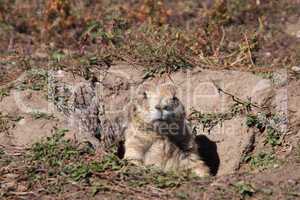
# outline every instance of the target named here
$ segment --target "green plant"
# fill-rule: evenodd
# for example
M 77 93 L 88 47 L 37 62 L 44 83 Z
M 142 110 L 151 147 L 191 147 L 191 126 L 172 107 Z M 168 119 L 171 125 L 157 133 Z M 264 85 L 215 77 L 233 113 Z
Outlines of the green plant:
M 80 181 L 80 180 L 89 178 L 92 174 L 92 172 L 89 166 L 89 165 L 82 163 L 78 163 L 80 164 L 71 164 L 66 166 L 63 170 L 64 172 L 70 176 L 70 178 L 71 178 L 76 181 Z
M 280 145 L 281 145 L 281 139 L 282 131 L 281 131 L 279 126 L 282 122 L 283 118 L 275 114 L 269 113 L 260 113 L 256 114 L 248 114 L 247 116 L 246 125 L 251 128 L 254 127 L 258 129 L 262 132 L 265 132 L 266 136 L 265 140 L 265 144 L 269 144 L 273 147 Z
M 158 26 L 148 23 L 144 23 L 140 28 L 141 34 L 139 37 L 135 37 L 135 41 L 129 44 L 131 45 L 128 47 L 134 51 L 130 51 L 133 55 L 141 64 L 146 65 L 145 72 L 143 76 L 144 79 L 158 75 L 166 73 L 171 73 L 177 71 L 181 69 L 184 70 L 192 68 L 194 65 L 189 59 L 189 55 L 192 51 L 179 39 L 179 35 L 184 34 L 172 27 L 166 26 Z M 183 49 L 187 50 L 184 53 Z
M 273 82 L 274 80 L 274 73 L 272 72 L 259 72 L 261 73 L 257 73 L 255 74 L 263 78 L 272 80 Z
M 91 38 L 96 39 L 100 39 L 102 43 L 106 45 L 110 45 L 114 47 L 120 47 L 125 44 L 124 43 L 124 37 L 125 31 L 129 28 L 129 24 L 126 20 L 122 18 L 115 17 L 112 19 L 112 27 L 107 28 L 104 24 L 104 22 L 95 21 L 91 21 L 91 22 L 87 24 L 86 30 L 82 35 L 82 37 L 90 36 Z
M 233 184 L 238 191 L 241 196 L 242 200 L 243 199 L 246 197 L 251 197 L 255 192 L 255 190 L 251 184 L 245 183 L 244 181 L 240 181 L 238 182 L 234 184 Z
M 94 154 L 80 149 L 70 141 L 64 139 L 64 133 L 68 130 L 61 129 L 57 129 L 55 133 L 41 142 L 34 144 L 29 155 L 30 167 L 28 167 L 27 174 L 33 182 L 40 181 L 46 178 L 42 177 L 60 178 L 64 177 L 58 184 L 62 184 L 69 179 L 77 182 L 82 181 L 90 182 L 94 185 L 94 180 L 96 180 L 95 186 L 92 190 L 92 195 L 94 195 L 100 191 L 111 191 L 120 181 L 127 187 L 133 187 L 138 188 L 147 185 L 153 185 L 158 188 L 175 188 L 187 181 L 198 178 L 190 173 L 163 172 L 155 167 L 140 167 L 132 165 L 117 157 L 113 151 L 111 153 L 107 153 L 99 160 L 91 159 L 85 160 Z M 100 186 L 98 180 L 94 178 L 98 176 L 103 177 Z M 41 167 L 47 170 L 47 174 L 38 171 Z M 53 185 L 52 192 L 57 191 L 60 189 Z M 108 178 L 106 174 L 111 174 L 113 177 Z M 109 180 L 107 183 L 105 179 Z
M 55 51 L 54 53 L 53 51 L 52 58 L 53 60 L 59 63 L 59 62 L 65 58 L 65 54 L 63 52 L 59 51 Z
M 249 115 L 251 114 L 247 115 L 246 124 L 248 127 L 252 127 L 261 128 L 263 125 L 260 121 L 256 115 Z
M 3 115 L 0 111 L 0 132 L 6 132 L 8 131 L 10 127 L 9 118 L 5 115 Z
M 7 154 L 5 149 L 4 148 L 0 148 L 0 168 L 6 166 L 8 166 L 12 161 L 12 157 L 8 154 Z
M 96 161 L 90 163 L 90 167 L 92 171 L 97 172 L 103 172 L 107 170 L 111 170 L 115 171 L 120 170 L 124 165 L 125 167 L 126 163 L 124 160 L 119 159 L 116 155 L 111 153 L 112 154 L 107 154 L 100 162 Z
M 55 133 L 50 137 L 48 137 L 42 141 L 36 143 L 32 146 L 31 151 L 30 157 L 32 161 L 35 161 L 42 162 L 50 167 L 58 167 L 62 165 L 64 160 L 69 160 L 74 157 L 79 156 L 79 151 L 77 151 L 76 146 L 73 145 L 70 141 L 63 138 L 65 134 L 68 130 L 66 129 L 57 129 Z
M 49 120 L 54 118 L 54 117 L 51 113 L 50 115 L 47 113 L 36 111 L 35 111 L 31 113 L 32 118 L 35 119 L 45 119 Z
M 188 172 L 178 172 L 172 171 L 164 172 L 154 166 L 140 167 L 129 165 L 125 167 L 120 171 L 120 174 L 124 181 L 128 182 L 131 186 L 137 187 L 141 187 L 147 185 L 153 185 L 156 187 L 164 189 L 169 188 L 176 188 L 188 181 L 196 180 L 199 178 L 192 173 Z
M 233 114 L 231 113 L 201 113 L 201 112 L 194 109 L 191 113 L 188 118 L 191 121 L 195 121 L 198 123 L 203 125 L 203 129 L 207 129 L 210 130 L 215 126 L 220 123 L 221 123 L 226 120 L 229 120 L 233 118 Z
M 154 182 L 155 185 L 160 188 L 173 188 L 179 185 L 181 181 L 180 179 L 177 179 L 171 176 L 170 177 L 168 176 L 163 175 L 159 175 L 155 177 Z
M 3 98 L 9 95 L 9 90 L 5 88 L 1 88 L 0 91 L 0 100 L 1 102 Z
M 32 69 L 28 71 L 27 70 L 25 79 L 22 82 L 18 83 L 17 82 L 16 88 L 20 90 L 22 90 L 29 89 L 38 91 L 46 89 L 48 81 L 48 72 L 44 70 L 34 69 Z
M 276 166 L 274 165 L 278 164 L 278 160 L 276 159 L 275 155 L 271 153 L 261 152 L 256 155 L 250 156 L 245 157 L 245 161 L 248 162 L 249 162 L 250 166 L 254 169 L 265 169 L 271 166 Z
M 101 192 L 109 191 L 111 190 L 110 186 L 104 183 L 106 182 L 103 181 L 101 182 L 97 182 L 92 185 L 91 192 L 92 196 L 95 196 L 98 192 L 103 191 Z
M 186 200 L 190 199 L 188 194 L 184 192 L 176 192 L 176 197 L 182 200 Z
M 273 147 L 279 145 L 281 145 L 281 141 L 280 132 L 278 131 L 274 128 L 270 126 L 268 126 L 267 129 L 267 133 L 266 140 L 265 142 L 269 144 Z

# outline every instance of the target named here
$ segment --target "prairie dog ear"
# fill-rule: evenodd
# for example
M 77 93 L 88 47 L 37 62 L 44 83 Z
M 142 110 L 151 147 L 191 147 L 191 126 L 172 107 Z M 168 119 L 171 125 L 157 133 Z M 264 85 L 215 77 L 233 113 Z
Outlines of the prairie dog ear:
M 165 83 L 160 86 L 160 90 L 162 95 L 166 95 L 174 97 L 176 96 L 177 87 L 174 84 L 170 83 Z
M 141 99 L 143 98 L 145 99 L 149 97 L 155 93 L 157 85 L 149 83 L 144 83 L 140 85 L 139 85 L 136 91 L 135 90 L 136 97 L 137 99 Z

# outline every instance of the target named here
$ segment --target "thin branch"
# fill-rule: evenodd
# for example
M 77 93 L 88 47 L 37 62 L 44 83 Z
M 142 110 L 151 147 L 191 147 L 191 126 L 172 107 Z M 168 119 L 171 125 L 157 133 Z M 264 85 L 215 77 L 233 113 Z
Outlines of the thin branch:
M 218 90 L 219 93 L 222 93 L 227 95 L 231 97 L 233 101 L 239 104 L 246 105 L 244 104 L 248 104 L 256 108 L 262 109 L 262 107 L 258 106 L 260 105 L 255 104 L 250 101 L 245 101 L 228 92 L 224 90 L 219 86 L 218 86 L 214 80 L 211 80 L 214 85 Z

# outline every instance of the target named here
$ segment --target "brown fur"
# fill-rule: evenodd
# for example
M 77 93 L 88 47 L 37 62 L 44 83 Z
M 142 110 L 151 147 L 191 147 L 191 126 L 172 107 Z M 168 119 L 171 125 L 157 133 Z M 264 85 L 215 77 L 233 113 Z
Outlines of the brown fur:
M 165 170 L 173 170 L 177 171 L 190 169 L 200 177 L 209 175 L 209 169 L 197 154 L 194 138 L 186 122 L 184 108 L 181 102 L 177 99 L 174 86 L 170 85 L 164 85 L 157 88 L 148 85 L 144 85 L 139 91 L 140 93 L 135 100 L 135 109 L 131 117 L 131 121 L 129 126 L 125 133 L 125 158 L 136 164 L 143 165 L 153 165 Z M 164 125 L 168 127 L 172 126 L 177 127 L 174 132 L 168 128 L 164 129 L 160 128 Z M 156 120 L 157 115 L 161 114 L 161 119 Z

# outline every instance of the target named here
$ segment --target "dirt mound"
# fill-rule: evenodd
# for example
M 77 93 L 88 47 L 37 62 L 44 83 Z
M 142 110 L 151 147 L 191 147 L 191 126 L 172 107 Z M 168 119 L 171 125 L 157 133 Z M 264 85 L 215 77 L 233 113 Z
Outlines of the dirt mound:
M 171 83 L 178 87 L 178 96 L 184 103 L 196 135 L 206 136 L 205 142 L 201 144 L 204 148 L 200 152 L 207 161 L 212 164 L 215 172 L 219 175 L 231 173 L 238 169 L 245 156 L 253 147 L 256 136 L 255 129 L 250 128 L 245 113 L 247 108 L 258 114 L 266 105 L 272 105 L 276 108 L 283 107 L 285 95 L 280 95 L 279 88 L 284 92 L 284 74 L 279 74 L 279 78 L 271 80 L 246 72 L 214 71 L 205 70 L 180 72 L 167 76 L 152 80 L 142 80 L 142 71 L 127 65 L 118 65 L 98 73 L 98 82 L 94 82 L 95 96 L 103 107 L 106 119 L 125 127 L 127 122 L 126 117 L 127 108 L 142 82 L 147 82 L 155 87 L 160 84 Z M 1 134 L 1 144 L 24 145 L 33 143 L 42 137 L 49 136 L 54 128 L 66 128 L 70 130 L 68 136 L 78 140 L 82 139 L 82 134 L 89 134 L 93 137 L 100 137 L 95 132 L 89 131 L 82 132 L 76 121 L 71 117 L 60 112 L 57 105 L 49 100 L 51 93 L 49 85 L 53 84 L 48 76 L 44 83 L 43 89 L 37 91 L 25 86 L 20 90 L 15 88 L 10 90 L 9 96 L 4 97 L 0 104 L 0 111 L 3 116 L 19 116 L 18 120 L 13 122 L 13 126 L 5 134 Z M 55 79 L 61 85 L 68 89 L 68 96 L 64 99 L 60 96 L 60 106 L 64 102 L 69 109 L 73 106 L 72 93 L 83 85 L 91 84 L 62 70 L 57 72 L 51 72 Z M 27 82 L 22 79 L 19 83 L 33 84 L 31 82 Z M 98 112 L 99 119 L 103 121 Z M 272 102 L 272 98 L 277 100 Z

